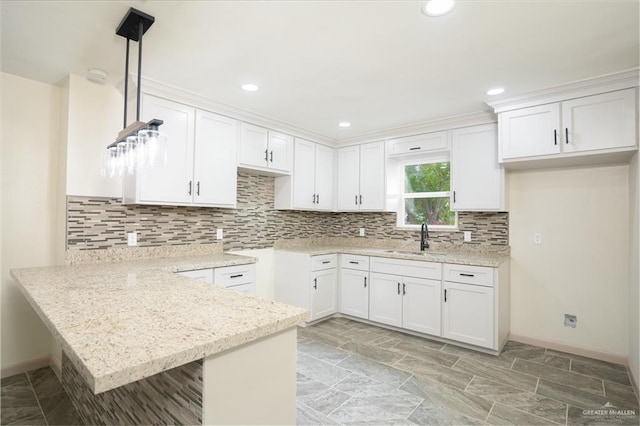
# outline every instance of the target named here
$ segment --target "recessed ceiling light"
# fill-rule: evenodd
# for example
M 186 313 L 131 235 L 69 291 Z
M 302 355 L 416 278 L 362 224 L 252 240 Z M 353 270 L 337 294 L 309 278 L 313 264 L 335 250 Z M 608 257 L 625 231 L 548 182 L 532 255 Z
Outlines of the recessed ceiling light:
M 423 3 L 422 11 L 425 15 L 433 17 L 442 16 L 448 13 L 453 9 L 454 5 L 454 0 L 430 0 Z
M 505 92 L 505 90 L 504 88 L 496 87 L 498 88 L 493 88 L 487 91 L 486 94 L 492 96 L 501 94 Z
M 339 127 L 346 128 L 351 126 L 351 123 L 349 122 L 340 122 L 338 125 Z
M 242 84 L 241 88 L 246 91 L 250 92 L 254 92 L 258 90 L 259 90 L 259 86 L 255 84 L 251 83 L 244 83 L 246 84 Z

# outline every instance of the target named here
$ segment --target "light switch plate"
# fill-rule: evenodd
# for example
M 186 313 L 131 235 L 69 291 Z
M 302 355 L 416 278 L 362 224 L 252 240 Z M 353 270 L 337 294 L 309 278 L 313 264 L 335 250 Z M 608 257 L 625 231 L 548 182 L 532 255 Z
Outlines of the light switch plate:
M 470 242 L 471 240 L 471 231 L 464 231 L 464 242 Z
M 365 235 L 365 228 L 360 228 L 359 231 L 359 236 L 364 237 Z
M 218 228 L 216 231 L 216 239 L 218 240 L 222 240 L 223 238 L 223 230 L 222 228 Z
M 137 246 L 137 232 L 131 232 L 127 234 L 127 240 L 128 246 Z

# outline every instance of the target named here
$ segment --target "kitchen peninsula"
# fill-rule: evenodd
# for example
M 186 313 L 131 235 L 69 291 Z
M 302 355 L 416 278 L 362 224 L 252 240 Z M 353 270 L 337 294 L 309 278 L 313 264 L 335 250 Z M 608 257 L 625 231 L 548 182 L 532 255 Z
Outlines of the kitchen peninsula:
M 62 382 L 86 424 L 125 424 L 158 423 L 209 424 L 232 423 L 295 424 L 296 378 L 296 324 L 307 319 L 307 312 L 303 309 L 236 292 L 175 274 L 180 271 L 254 263 L 254 258 L 218 253 L 203 255 L 144 259 L 53 267 L 11 270 L 26 297 L 62 347 Z

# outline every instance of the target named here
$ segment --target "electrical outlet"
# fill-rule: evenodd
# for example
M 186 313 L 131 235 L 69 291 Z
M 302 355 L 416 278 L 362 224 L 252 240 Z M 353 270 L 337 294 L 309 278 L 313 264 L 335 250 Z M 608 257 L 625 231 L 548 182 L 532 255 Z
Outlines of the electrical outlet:
M 541 234 L 540 232 L 534 232 L 533 237 L 534 244 L 538 244 L 538 245 L 542 243 Z
M 359 231 L 359 236 L 364 237 L 365 235 L 365 228 L 360 228 Z
M 218 240 L 222 240 L 223 238 L 223 230 L 222 228 L 218 228 L 216 231 L 216 239 Z
M 464 242 L 470 242 L 471 240 L 471 231 L 464 231 Z
M 137 246 L 137 232 L 132 232 L 127 234 L 127 240 L 128 246 Z
M 568 314 L 564 314 L 564 326 L 566 327 L 570 327 L 575 328 L 577 324 L 577 316 L 575 315 Z

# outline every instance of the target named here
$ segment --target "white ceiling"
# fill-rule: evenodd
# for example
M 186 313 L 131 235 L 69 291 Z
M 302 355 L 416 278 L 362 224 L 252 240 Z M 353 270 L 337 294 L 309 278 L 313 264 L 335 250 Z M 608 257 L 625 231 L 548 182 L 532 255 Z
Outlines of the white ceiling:
M 312 1 L 215 2 L 196 1 L 3 1 L 1 7 L 2 71 L 54 84 L 70 73 L 84 75 L 91 66 L 107 70 L 110 84 L 116 85 L 124 76 L 124 39 L 115 35 L 115 29 L 131 5 L 156 17 L 156 22 L 144 37 L 143 75 L 224 103 L 282 121 L 320 135 L 329 140 L 338 140 L 390 128 L 485 110 L 486 89 L 496 86 L 506 87 L 508 96 L 639 66 L 639 4 L 638 0 L 574 1 L 459 1 L 453 12 L 441 18 L 429 18 L 420 12 L 421 3 L 416 1 Z M 259 83 L 261 90 L 252 94 L 242 91 L 238 85 L 248 81 Z M 353 126 L 347 129 L 337 127 L 338 121 L 351 121 Z

